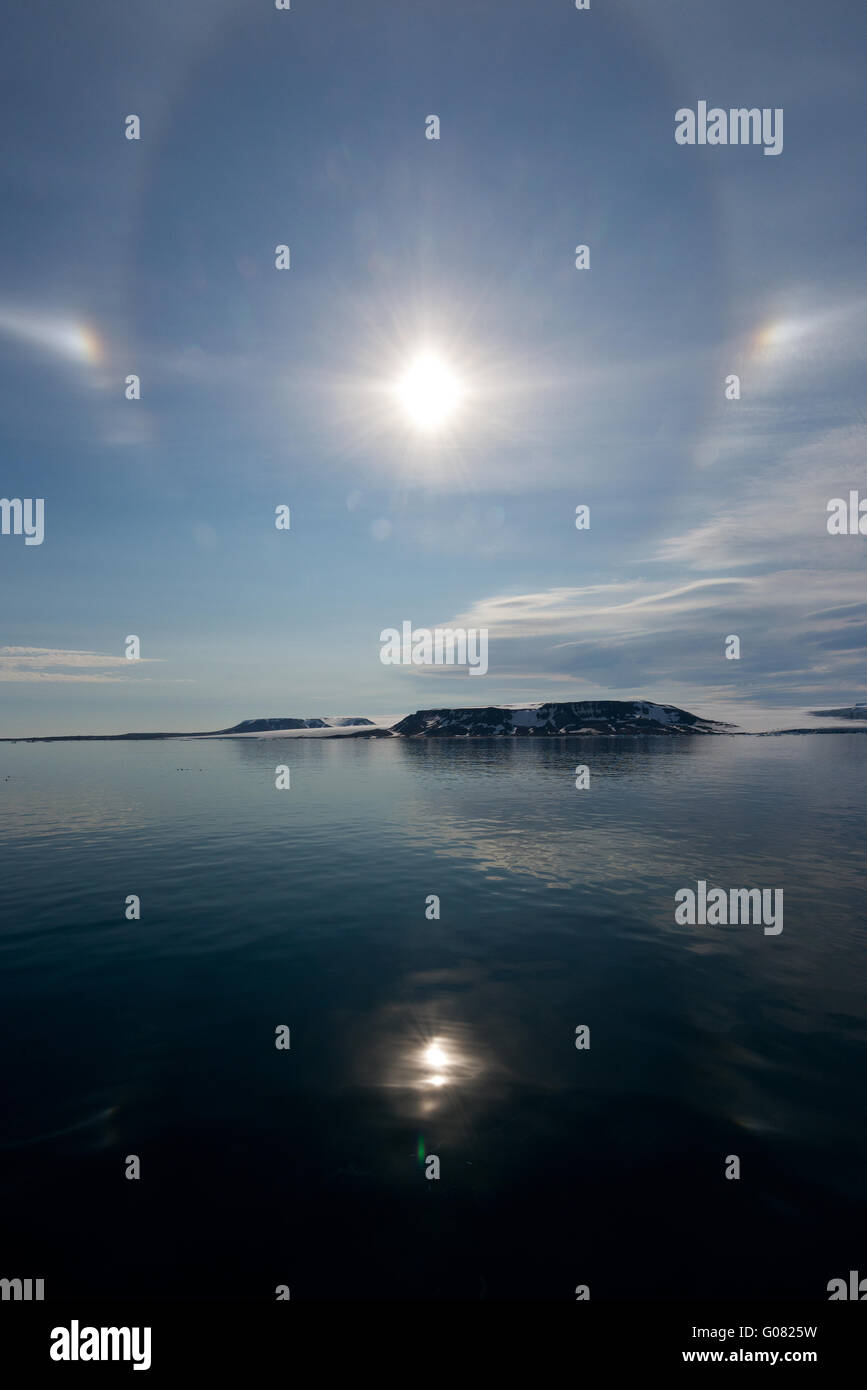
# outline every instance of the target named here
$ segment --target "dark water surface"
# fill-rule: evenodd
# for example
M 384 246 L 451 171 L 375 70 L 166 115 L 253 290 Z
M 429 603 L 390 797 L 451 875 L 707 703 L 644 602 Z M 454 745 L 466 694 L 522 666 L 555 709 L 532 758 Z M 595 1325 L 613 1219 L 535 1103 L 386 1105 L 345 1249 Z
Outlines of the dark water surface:
M 827 1280 L 867 1266 L 864 1097 L 867 739 L 846 735 L 788 738 L 404 742 L 241 740 L 0 747 L 0 946 L 5 1104 L 0 1122 L 3 1275 L 45 1277 L 50 1295 L 272 1298 L 281 1283 L 297 1298 L 573 1298 L 576 1284 L 589 1283 L 592 1297 L 826 1297 Z M 726 887 L 783 888 L 784 931 L 675 926 L 674 893 L 700 879 Z M 427 1180 L 420 1153 L 440 1157 L 441 1180 Z M 141 895 L 141 921 L 124 920 L 126 895 Z M 291 791 L 274 789 L 276 764 L 291 766 Z M 125 1180 L 126 1155 L 140 1155 L 142 1180 Z M 591 1050 L 575 1050 L 576 1025 L 591 1026 Z M 591 789 L 575 790 L 577 763 L 591 766 Z M 425 919 L 427 895 L 440 895 L 441 920 Z M 291 1051 L 274 1048 L 279 1024 L 291 1027 Z M 741 1181 L 724 1178 L 729 1154 L 741 1157 Z

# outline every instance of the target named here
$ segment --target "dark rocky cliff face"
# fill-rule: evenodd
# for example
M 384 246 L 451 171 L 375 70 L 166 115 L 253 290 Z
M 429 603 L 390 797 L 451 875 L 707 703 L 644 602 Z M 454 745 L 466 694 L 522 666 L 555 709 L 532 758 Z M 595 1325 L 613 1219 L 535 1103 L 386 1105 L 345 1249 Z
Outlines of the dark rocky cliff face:
M 560 736 L 568 734 L 651 734 L 655 735 L 718 734 L 729 732 L 732 726 L 701 718 L 676 707 L 645 701 L 578 701 L 549 703 L 517 709 L 499 706 L 471 709 L 447 708 L 419 711 L 398 722 L 392 729 L 395 734 L 411 737 L 441 737 L 460 736 L 493 737 Z
M 867 721 L 867 704 L 857 704 L 853 706 L 833 709 L 817 710 L 809 711 L 815 717 L 832 717 L 856 720 Z

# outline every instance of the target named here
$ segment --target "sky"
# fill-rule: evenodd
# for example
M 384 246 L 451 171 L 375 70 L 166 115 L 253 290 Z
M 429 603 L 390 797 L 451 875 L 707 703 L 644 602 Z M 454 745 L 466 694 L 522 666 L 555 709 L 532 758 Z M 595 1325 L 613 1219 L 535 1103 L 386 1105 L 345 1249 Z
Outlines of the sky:
M 594 0 L 585 12 L 567 0 L 294 0 L 286 12 L 266 0 L 83 0 L 76 6 L 10 0 L 0 61 L 0 156 L 6 184 L 0 236 L 0 497 L 45 499 L 44 542 L 0 534 L 0 735 L 214 729 L 255 717 L 350 715 L 396 718 L 415 708 L 600 697 L 668 701 L 705 714 L 833 706 L 867 699 L 867 536 L 828 534 L 827 502 L 867 488 L 864 69 L 867 15 L 848 0 Z M 380 632 L 403 623 L 488 629 L 488 675 L 382 664 Z M 677 144 L 675 112 L 698 105 L 783 109 L 784 147 Z M 461 387 L 461 405 L 440 431 L 419 431 L 393 389 L 422 353 L 434 352 Z M 125 399 L 127 375 L 140 376 L 141 399 Z M 590 507 L 590 529 L 575 529 L 576 506 Z M 140 117 L 140 140 L 125 138 L 127 115 Z M 290 269 L 275 268 L 276 246 L 290 247 Z M 135 634 L 142 660 L 126 660 L 125 639 Z M 276 507 L 290 507 L 290 529 L 275 528 Z M 740 377 L 740 400 L 725 399 L 729 375 Z M 740 637 L 740 660 L 724 656 L 729 635 Z M 576 246 L 589 246 L 590 268 L 576 269 Z

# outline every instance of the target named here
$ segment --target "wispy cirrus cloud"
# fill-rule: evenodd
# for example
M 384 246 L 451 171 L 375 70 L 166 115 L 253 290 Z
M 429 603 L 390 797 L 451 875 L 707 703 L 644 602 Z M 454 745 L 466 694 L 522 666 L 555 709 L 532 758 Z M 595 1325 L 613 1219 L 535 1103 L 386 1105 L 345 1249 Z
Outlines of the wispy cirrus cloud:
M 790 569 L 793 554 L 805 568 L 827 568 L 828 573 L 850 571 L 864 563 L 858 546 L 827 533 L 827 504 L 833 496 L 847 497 L 849 488 L 863 487 L 864 460 L 867 455 L 867 429 L 857 423 L 825 431 L 798 447 L 781 451 L 773 464 L 728 486 L 726 498 L 705 521 L 661 542 L 654 559 L 700 571 L 754 567 Z
M 125 657 L 96 652 L 24 646 L 1 646 L 0 651 L 0 682 L 36 682 L 121 683 L 127 678 L 120 675 L 119 668 L 129 668 L 142 662 L 157 663 L 159 658 L 140 658 L 135 664 Z
M 863 673 L 867 634 L 867 617 L 862 605 L 847 602 L 851 588 L 834 572 L 785 569 L 762 575 L 705 577 L 668 587 L 645 578 L 515 595 L 494 595 L 476 602 L 445 625 L 488 629 L 490 672 L 497 679 L 561 682 L 568 680 L 599 693 L 611 692 L 701 699 L 709 694 L 731 701 L 764 699 L 801 704 L 820 693 L 835 692 L 834 699 L 861 693 L 867 688 Z M 732 633 L 741 638 L 741 660 L 725 659 L 725 639 Z

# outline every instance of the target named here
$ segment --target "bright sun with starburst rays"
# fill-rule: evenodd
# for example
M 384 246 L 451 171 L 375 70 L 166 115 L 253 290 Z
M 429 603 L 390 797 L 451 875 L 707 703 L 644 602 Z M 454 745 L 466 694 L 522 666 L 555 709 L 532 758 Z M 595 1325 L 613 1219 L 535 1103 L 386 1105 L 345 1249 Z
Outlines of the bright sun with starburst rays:
M 446 362 L 434 352 L 424 351 L 417 356 L 395 385 L 395 396 L 406 417 L 415 428 L 426 433 L 435 433 L 454 419 L 464 398 L 465 392 L 459 378 Z

